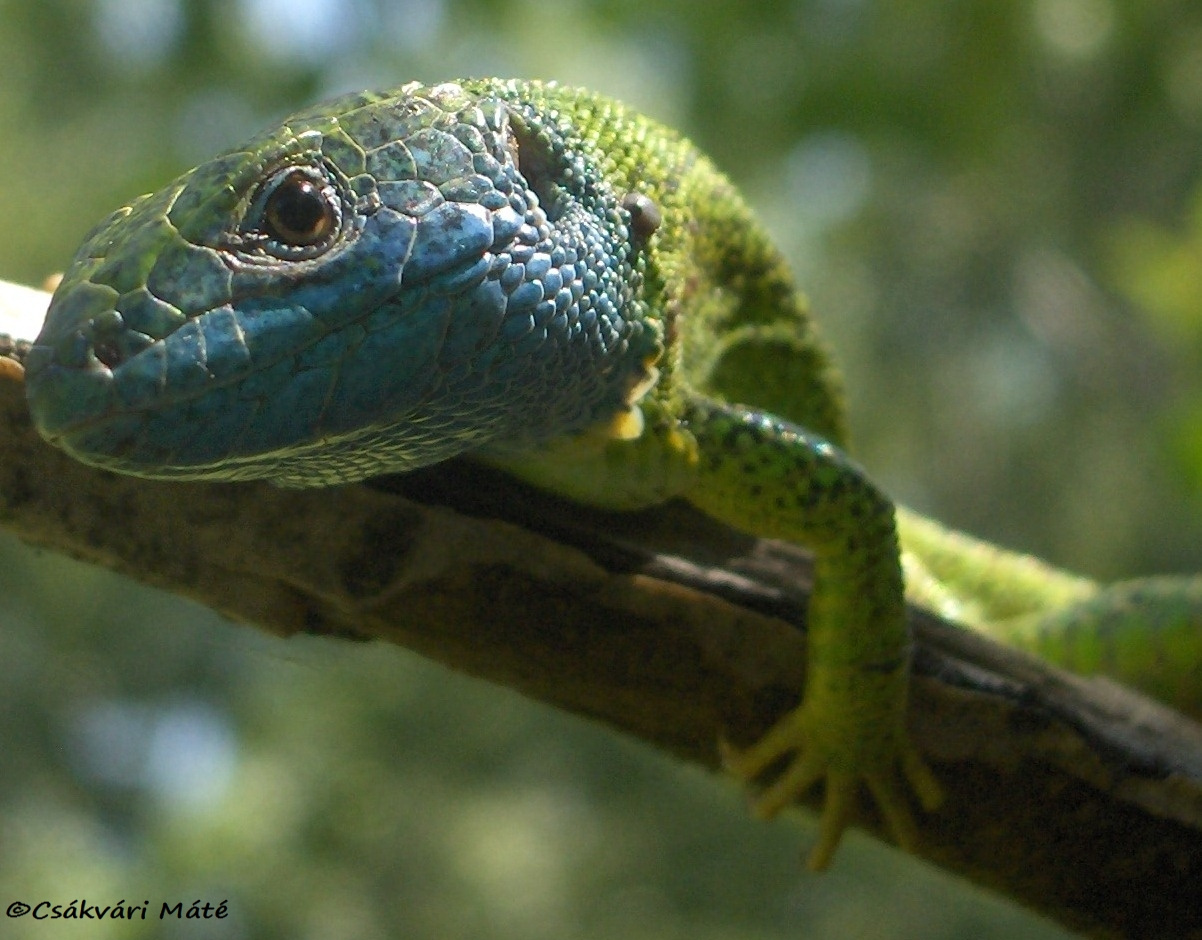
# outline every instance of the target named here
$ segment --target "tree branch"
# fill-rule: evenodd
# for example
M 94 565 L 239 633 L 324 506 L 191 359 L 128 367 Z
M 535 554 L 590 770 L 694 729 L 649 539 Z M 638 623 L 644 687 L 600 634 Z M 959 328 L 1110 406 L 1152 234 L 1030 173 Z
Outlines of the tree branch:
M 0 521 L 21 538 L 194 599 L 240 621 L 286 636 L 297 632 L 385 640 L 636 736 L 688 760 L 717 768 L 717 740 L 750 743 L 797 700 L 804 672 L 804 613 L 810 570 L 803 551 L 730 532 L 678 505 L 642 514 L 608 515 L 556 500 L 465 461 L 371 485 L 291 492 L 257 484 L 155 483 L 85 468 L 42 442 L 29 426 L 17 361 L 0 358 Z M 911 729 L 948 792 L 947 804 L 923 821 L 921 855 L 1069 926 L 1101 936 L 1202 938 L 1202 728 L 1103 680 L 1078 679 L 914 610 L 916 649 Z M 0 333 L 30 337 L 41 321 L 46 295 L 0 285 Z

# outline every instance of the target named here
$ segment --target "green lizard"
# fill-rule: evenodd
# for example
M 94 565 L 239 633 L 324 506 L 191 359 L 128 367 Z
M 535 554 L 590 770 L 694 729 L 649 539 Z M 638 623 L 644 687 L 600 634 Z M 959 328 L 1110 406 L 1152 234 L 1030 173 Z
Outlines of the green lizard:
M 308 110 L 117 212 L 93 231 L 68 269 L 26 363 L 30 412 L 44 437 L 87 463 L 148 478 L 268 479 L 285 486 L 326 486 L 406 470 L 464 453 L 476 456 L 556 493 L 605 508 L 636 508 L 680 497 L 733 527 L 806 545 L 816 556 L 805 698 L 755 745 L 726 755 L 731 771 L 750 782 L 781 763 L 784 768 L 758 797 L 758 810 L 768 816 L 821 782 L 825 801 L 811 867 L 827 865 L 861 789 L 868 789 L 889 828 L 904 847 L 915 841 L 912 801 L 933 812 L 941 789 L 905 732 L 909 642 L 903 608 L 903 558 L 911 591 L 933 606 L 977 623 L 1021 620 L 1096 597 L 1094 585 L 944 531 L 908 513 L 897 514 L 908 550 L 900 551 L 893 504 L 842 450 L 846 435 L 838 380 L 785 264 L 728 180 L 684 138 L 608 99 L 583 91 L 522 81 L 474 80 L 352 95 Z

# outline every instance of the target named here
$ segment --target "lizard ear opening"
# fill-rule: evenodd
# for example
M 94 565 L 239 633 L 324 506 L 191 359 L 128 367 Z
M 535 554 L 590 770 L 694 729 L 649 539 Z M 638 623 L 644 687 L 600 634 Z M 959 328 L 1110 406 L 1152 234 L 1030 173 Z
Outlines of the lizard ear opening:
M 548 221 L 555 222 L 564 214 L 570 197 L 558 183 L 557 160 L 547 138 L 535 128 L 530 126 L 518 115 L 512 115 L 510 123 L 512 152 L 519 171 L 525 179 L 530 189 L 536 195 Z

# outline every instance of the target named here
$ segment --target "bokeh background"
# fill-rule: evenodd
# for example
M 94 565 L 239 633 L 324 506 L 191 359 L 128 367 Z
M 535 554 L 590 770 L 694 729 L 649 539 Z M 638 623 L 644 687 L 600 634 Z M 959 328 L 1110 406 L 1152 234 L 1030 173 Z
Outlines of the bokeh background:
M 609 0 L 399 0 L 0 0 L 0 277 L 35 284 L 63 266 L 88 227 L 112 209 L 310 101 L 345 90 L 485 73 L 556 79 L 609 92 L 688 132 L 740 183 L 792 259 L 845 369 L 857 454 L 896 497 L 955 525 L 1099 577 L 1202 569 L 1202 7 L 1182 0 Z M 888 850 L 854 837 L 825 878 L 804 877 L 798 863 L 808 829 L 750 822 L 737 789 L 600 729 L 389 649 L 307 640 L 275 641 L 195 606 L 3 538 L 0 559 L 0 902 L 151 903 L 148 921 L 71 924 L 86 938 L 433 938 L 693 940 L 1064 937 L 1064 933 Z M 226 920 L 158 922 L 160 902 L 228 901 Z M 21 919 L 0 924 L 0 936 L 45 940 L 63 927 Z

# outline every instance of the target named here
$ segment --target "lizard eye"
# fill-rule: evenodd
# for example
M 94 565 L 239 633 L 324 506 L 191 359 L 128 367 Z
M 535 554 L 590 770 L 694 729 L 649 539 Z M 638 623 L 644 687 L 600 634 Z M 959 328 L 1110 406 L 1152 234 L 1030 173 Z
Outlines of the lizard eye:
M 300 171 L 292 171 L 271 192 L 264 206 L 264 226 L 268 235 L 282 243 L 297 247 L 307 247 L 320 241 L 331 233 L 336 223 L 335 211 L 322 188 Z
M 255 207 L 244 230 L 249 239 L 271 254 L 286 260 L 297 260 L 315 257 L 323 252 L 342 227 L 342 206 L 337 189 L 317 167 L 291 167 L 280 170 L 268 179 L 252 202 Z

